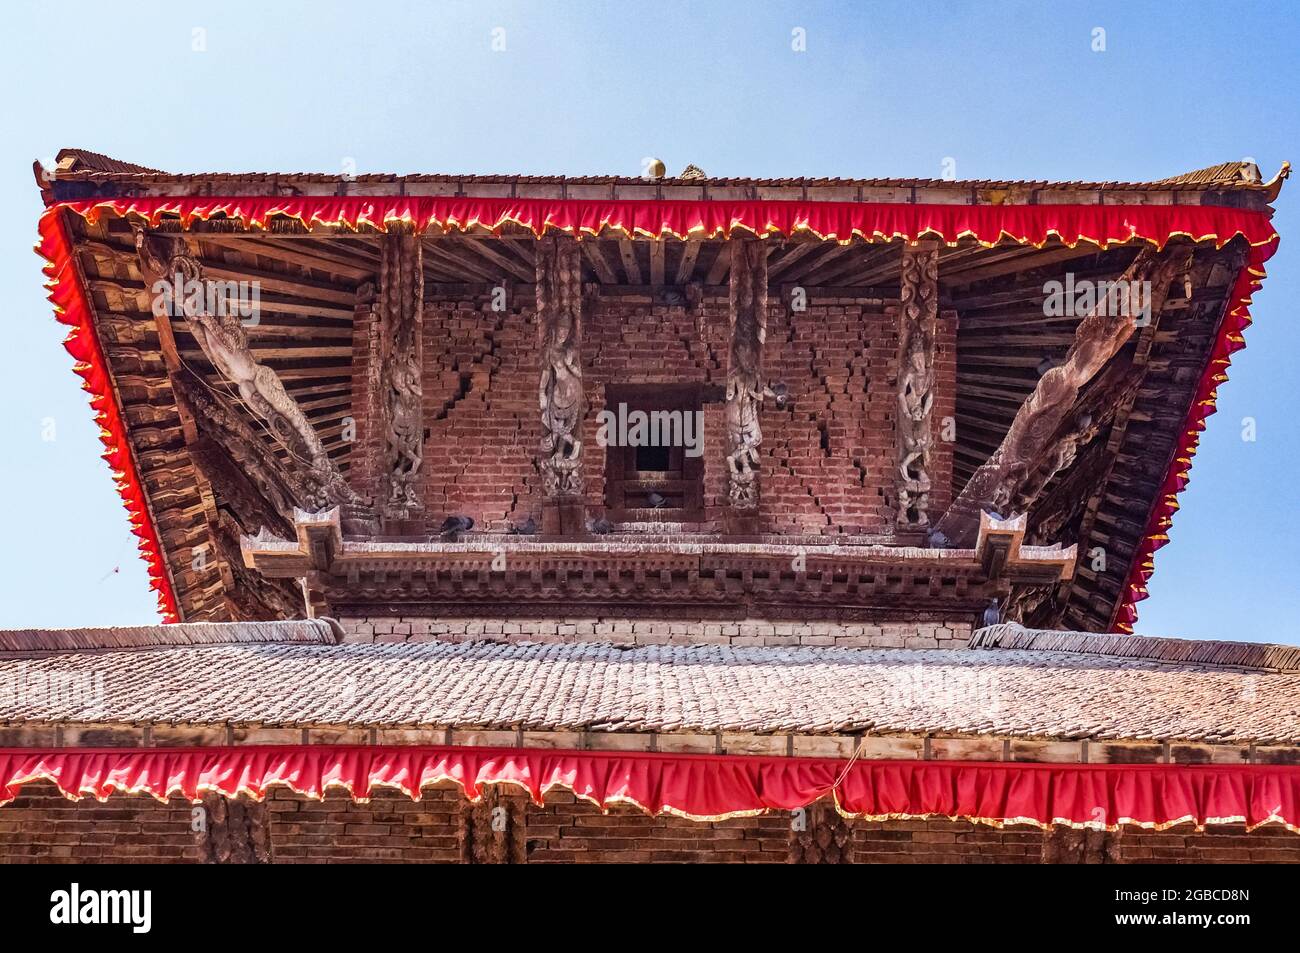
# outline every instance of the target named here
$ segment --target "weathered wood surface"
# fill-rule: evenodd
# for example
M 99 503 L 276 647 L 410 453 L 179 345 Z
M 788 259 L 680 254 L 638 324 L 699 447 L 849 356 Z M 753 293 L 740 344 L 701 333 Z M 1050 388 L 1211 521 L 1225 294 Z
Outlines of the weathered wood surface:
M 424 283 L 421 240 L 409 226 L 396 226 L 383 237 L 378 305 L 379 327 L 379 364 L 376 383 L 379 389 L 374 405 L 380 419 L 372 422 L 383 441 L 375 499 L 385 518 L 406 521 L 423 510 L 417 484 L 423 461 L 423 438 L 424 432 L 422 339 Z
M 759 502 L 759 448 L 762 442 L 760 415 L 764 394 L 763 353 L 767 324 L 767 247 L 760 241 L 734 240 L 730 248 L 729 344 L 725 396 L 725 421 L 727 444 L 727 500 L 732 508 L 743 511 L 757 509 Z
M 1137 328 L 1142 282 L 1150 288 L 1150 313 L 1159 313 L 1174 274 L 1188 265 L 1188 250 L 1156 252 L 1145 247 L 1119 278 L 1120 299 L 1104 298 L 1080 321 L 1063 364 L 1047 370 L 1019 410 L 993 456 L 972 476 L 937 526 L 937 530 L 956 545 L 968 545 L 974 538 L 981 512 L 990 511 L 1008 515 L 1013 504 L 1025 502 L 1022 493 L 1074 407 L 1081 389 L 1115 356 Z M 1066 454 L 1060 454 L 1053 461 L 1064 461 Z
M 935 396 L 935 339 L 938 310 L 938 246 L 928 243 L 903 250 L 900 286 L 898 376 L 898 415 L 896 427 L 898 454 L 898 497 L 896 522 L 901 529 L 923 528 L 929 525 L 929 499 L 931 487 L 932 413 Z
M 582 425 L 587 409 L 582 365 L 583 297 L 581 282 L 581 256 L 577 243 L 568 237 L 549 237 L 541 240 L 537 248 L 537 314 L 541 367 L 539 398 L 542 422 L 542 435 L 538 460 L 545 494 L 550 499 L 581 498 L 585 487 L 582 469 Z

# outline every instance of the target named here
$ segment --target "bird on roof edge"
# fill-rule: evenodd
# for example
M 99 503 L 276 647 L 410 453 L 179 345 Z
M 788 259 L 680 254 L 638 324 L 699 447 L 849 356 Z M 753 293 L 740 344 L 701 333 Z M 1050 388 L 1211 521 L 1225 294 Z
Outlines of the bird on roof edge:
M 992 626 L 1001 623 L 1001 614 L 999 602 L 997 598 L 993 597 L 983 613 L 982 620 L 984 626 Z

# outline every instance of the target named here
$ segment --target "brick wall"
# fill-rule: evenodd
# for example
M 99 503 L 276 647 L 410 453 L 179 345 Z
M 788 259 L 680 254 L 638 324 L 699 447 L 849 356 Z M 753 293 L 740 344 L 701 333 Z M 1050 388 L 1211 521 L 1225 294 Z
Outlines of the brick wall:
M 890 534 L 894 523 L 896 455 L 893 433 L 896 397 L 897 320 L 882 300 L 813 298 L 806 312 L 792 314 L 779 299 L 771 303 L 765 354 L 765 375 L 788 385 L 793 402 L 785 411 L 768 404 L 763 411 L 761 530 L 769 533 Z M 422 489 L 429 519 L 436 524 L 448 513 L 470 514 L 482 528 L 500 530 L 540 512 L 540 489 L 533 462 L 540 436 L 536 326 L 531 303 L 493 312 L 490 297 L 427 304 L 424 319 L 426 438 Z M 656 304 L 650 296 L 605 296 L 585 317 L 584 363 L 589 404 L 584 446 L 589 508 L 599 516 L 604 506 L 605 457 L 595 438 L 606 385 L 673 383 L 724 384 L 729 329 L 726 297 L 708 297 L 698 306 Z M 358 309 L 352 414 L 359 427 L 350 465 L 355 487 L 370 493 L 379 438 L 371 425 L 366 384 L 374 344 L 367 311 Z M 720 402 L 705 405 L 704 519 L 689 529 L 718 530 L 725 489 L 725 439 Z M 941 392 L 935 404 L 935 426 L 953 411 L 955 322 L 945 320 L 939 330 L 937 378 Z M 935 511 L 950 498 L 951 454 L 942 447 L 933 461 Z
M 612 808 L 608 814 L 566 792 L 556 790 L 542 808 L 513 793 L 500 795 L 510 825 L 523 824 L 521 859 L 530 862 L 787 862 L 795 836 L 792 814 L 782 813 L 712 822 L 696 822 L 669 816 L 650 818 L 629 805 Z M 466 803 L 453 784 L 426 789 L 419 803 L 393 792 L 377 791 L 368 803 L 356 803 L 339 791 L 315 802 L 277 787 L 268 797 L 266 814 L 273 860 L 282 863 L 401 862 L 455 862 L 465 856 Z M 104 805 L 93 800 L 67 801 L 49 784 L 32 784 L 11 804 L 0 809 L 0 862 L 195 862 L 202 855 L 191 827 L 192 805 L 175 799 L 166 804 L 142 795 L 113 795 Z M 861 863 L 1036 863 L 1042 859 L 1046 834 L 1026 826 L 998 829 L 962 821 L 834 821 L 847 827 L 846 858 Z M 1187 825 L 1164 832 L 1132 830 L 1111 836 L 1108 856 L 1121 863 L 1300 862 L 1300 836 L 1278 828 L 1262 828 L 1247 834 L 1241 825 L 1222 825 L 1198 834 Z M 811 810 L 802 819 L 807 824 L 823 823 L 830 812 Z
M 739 646 L 789 646 L 793 645 L 877 648 L 964 648 L 971 635 L 970 621 L 957 620 L 862 623 L 813 622 L 787 622 L 750 619 L 741 621 L 631 620 L 624 617 L 574 619 L 530 619 L 390 617 L 346 618 L 340 619 L 348 642 L 395 642 L 440 640 L 461 641 L 484 639 L 554 643 L 596 641 L 630 645 L 711 644 Z
M 114 796 L 102 804 L 92 799 L 70 802 L 52 784 L 41 783 L 25 786 L 15 801 L 0 808 L 0 863 L 44 862 L 61 863 L 121 862 L 142 863 L 197 862 L 202 854 L 191 830 L 192 805 L 176 798 L 165 804 L 145 795 Z

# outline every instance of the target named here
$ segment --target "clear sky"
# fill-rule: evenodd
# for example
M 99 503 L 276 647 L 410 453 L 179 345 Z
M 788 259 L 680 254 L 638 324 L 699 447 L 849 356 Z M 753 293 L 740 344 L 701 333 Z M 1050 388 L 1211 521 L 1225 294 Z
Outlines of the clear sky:
M 34 244 L 40 204 L 30 165 L 72 145 L 169 171 L 290 171 L 431 172 L 639 174 L 644 156 L 659 156 L 674 173 L 690 162 L 721 176 L 940 176 L 949 156 L 960 178 L 1144 180 L 1250 156 L 1269 177 L 1285 158 L 1300 163 L 1300 5 L 1293 3 L 949 3 L 488 3 L 281 3 L 9 3 L 0 43 L 5 132 L 0 145 L 0 283 L 7 310 L 0 382 L 0 484 L 6 542 L 0 554 L 0 627 L 146 623 L 156 620 L 153 600 L 84 399 L 45 299 Z M 1300 299 L 1300 176 L 1280 198 L 1275 223 L 1284 239 L 1253 309 L 1255 319 L 1209 426 L 1137 627 L 1146 633 L 1300 643 L 1296 496 L 1300 407 L 1295 302 Z M 1257 440 L 1242 440 L 1245 417 L 1256 421 Z M 806 50 L 792 49 L 795 28 L 805 30 Z M 1105 30 L 1105 51 L 1092 50 L 1097 27 Z

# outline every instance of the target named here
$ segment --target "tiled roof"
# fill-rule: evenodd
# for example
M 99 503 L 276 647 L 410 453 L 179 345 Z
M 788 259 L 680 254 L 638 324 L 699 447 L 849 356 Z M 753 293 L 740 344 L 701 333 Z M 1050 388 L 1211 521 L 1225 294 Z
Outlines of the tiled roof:
M 1210 640 L 1194 640 L 1127 635 L 1027 629 L 1013 622 L 980 629 L 969 642 L 972 648 L 1028 649 L 1057 652 L 1067 652 L 1192 664 L 1210 665 L 1300 673 L 1300 647 L 1272 644 Z
M 624 184 L 707 185 L 717 187 L 816 187 L 1002 189 L 1125 190 L 1152 191 L 1235 187 L 1250 189 L 1264 189 L 1258 169 L 1252 162 L 1231 162 L 1148 182 L 1015 180 L 965 180 L 895 177 L 865 178 L 815 177 L 723 177 L 688 175 L 650 179 L 635 176 L 595 175 L 580 176 L 501 173 L 352 174 L 308 172 L 229 172 L 169 173 L 125 162 L 89 150 L 62 149 L 57 157 L 62 161 L 70 156 L 76 161 L 58 174 L 61 179 L 76 181 L 174 180 L 178 182 L 207 182 L 273 180 L 287 184 L 294 182 L 405 183 L 465 182 L 486 184 L 499 183 L 535 185 L 591 185 Z
M 194 623 L 124 627 L 23 630 L 0 630 L 0 652 L 26 653 L 79 651 L 215 644 L 307 642 L 312 643 L 334 643 L 340 640 L 343 631 L 336 624 L 326 620 L 294 620 L 275 622 L 238 623 Z
M 61 165 L 67 165 L 66 173 L 117 173 L 162 175 L 159 170 L 115 159 L 97 152 L 80 149 L 61 149 L 55 160 Z
M 1276 744 L 1300 744 L 1300 675 L 1066 651 L 989 648 L 977 651 L 652 646 L 626 649 L 603 643 L 560 645 L 473 643 L 340 644 L 243 642 L 74 652 L 0 654 L 0 722 L 229 724 L 283 727 L 335 725 L 564 731 L 818 733 L 919 733 Z

